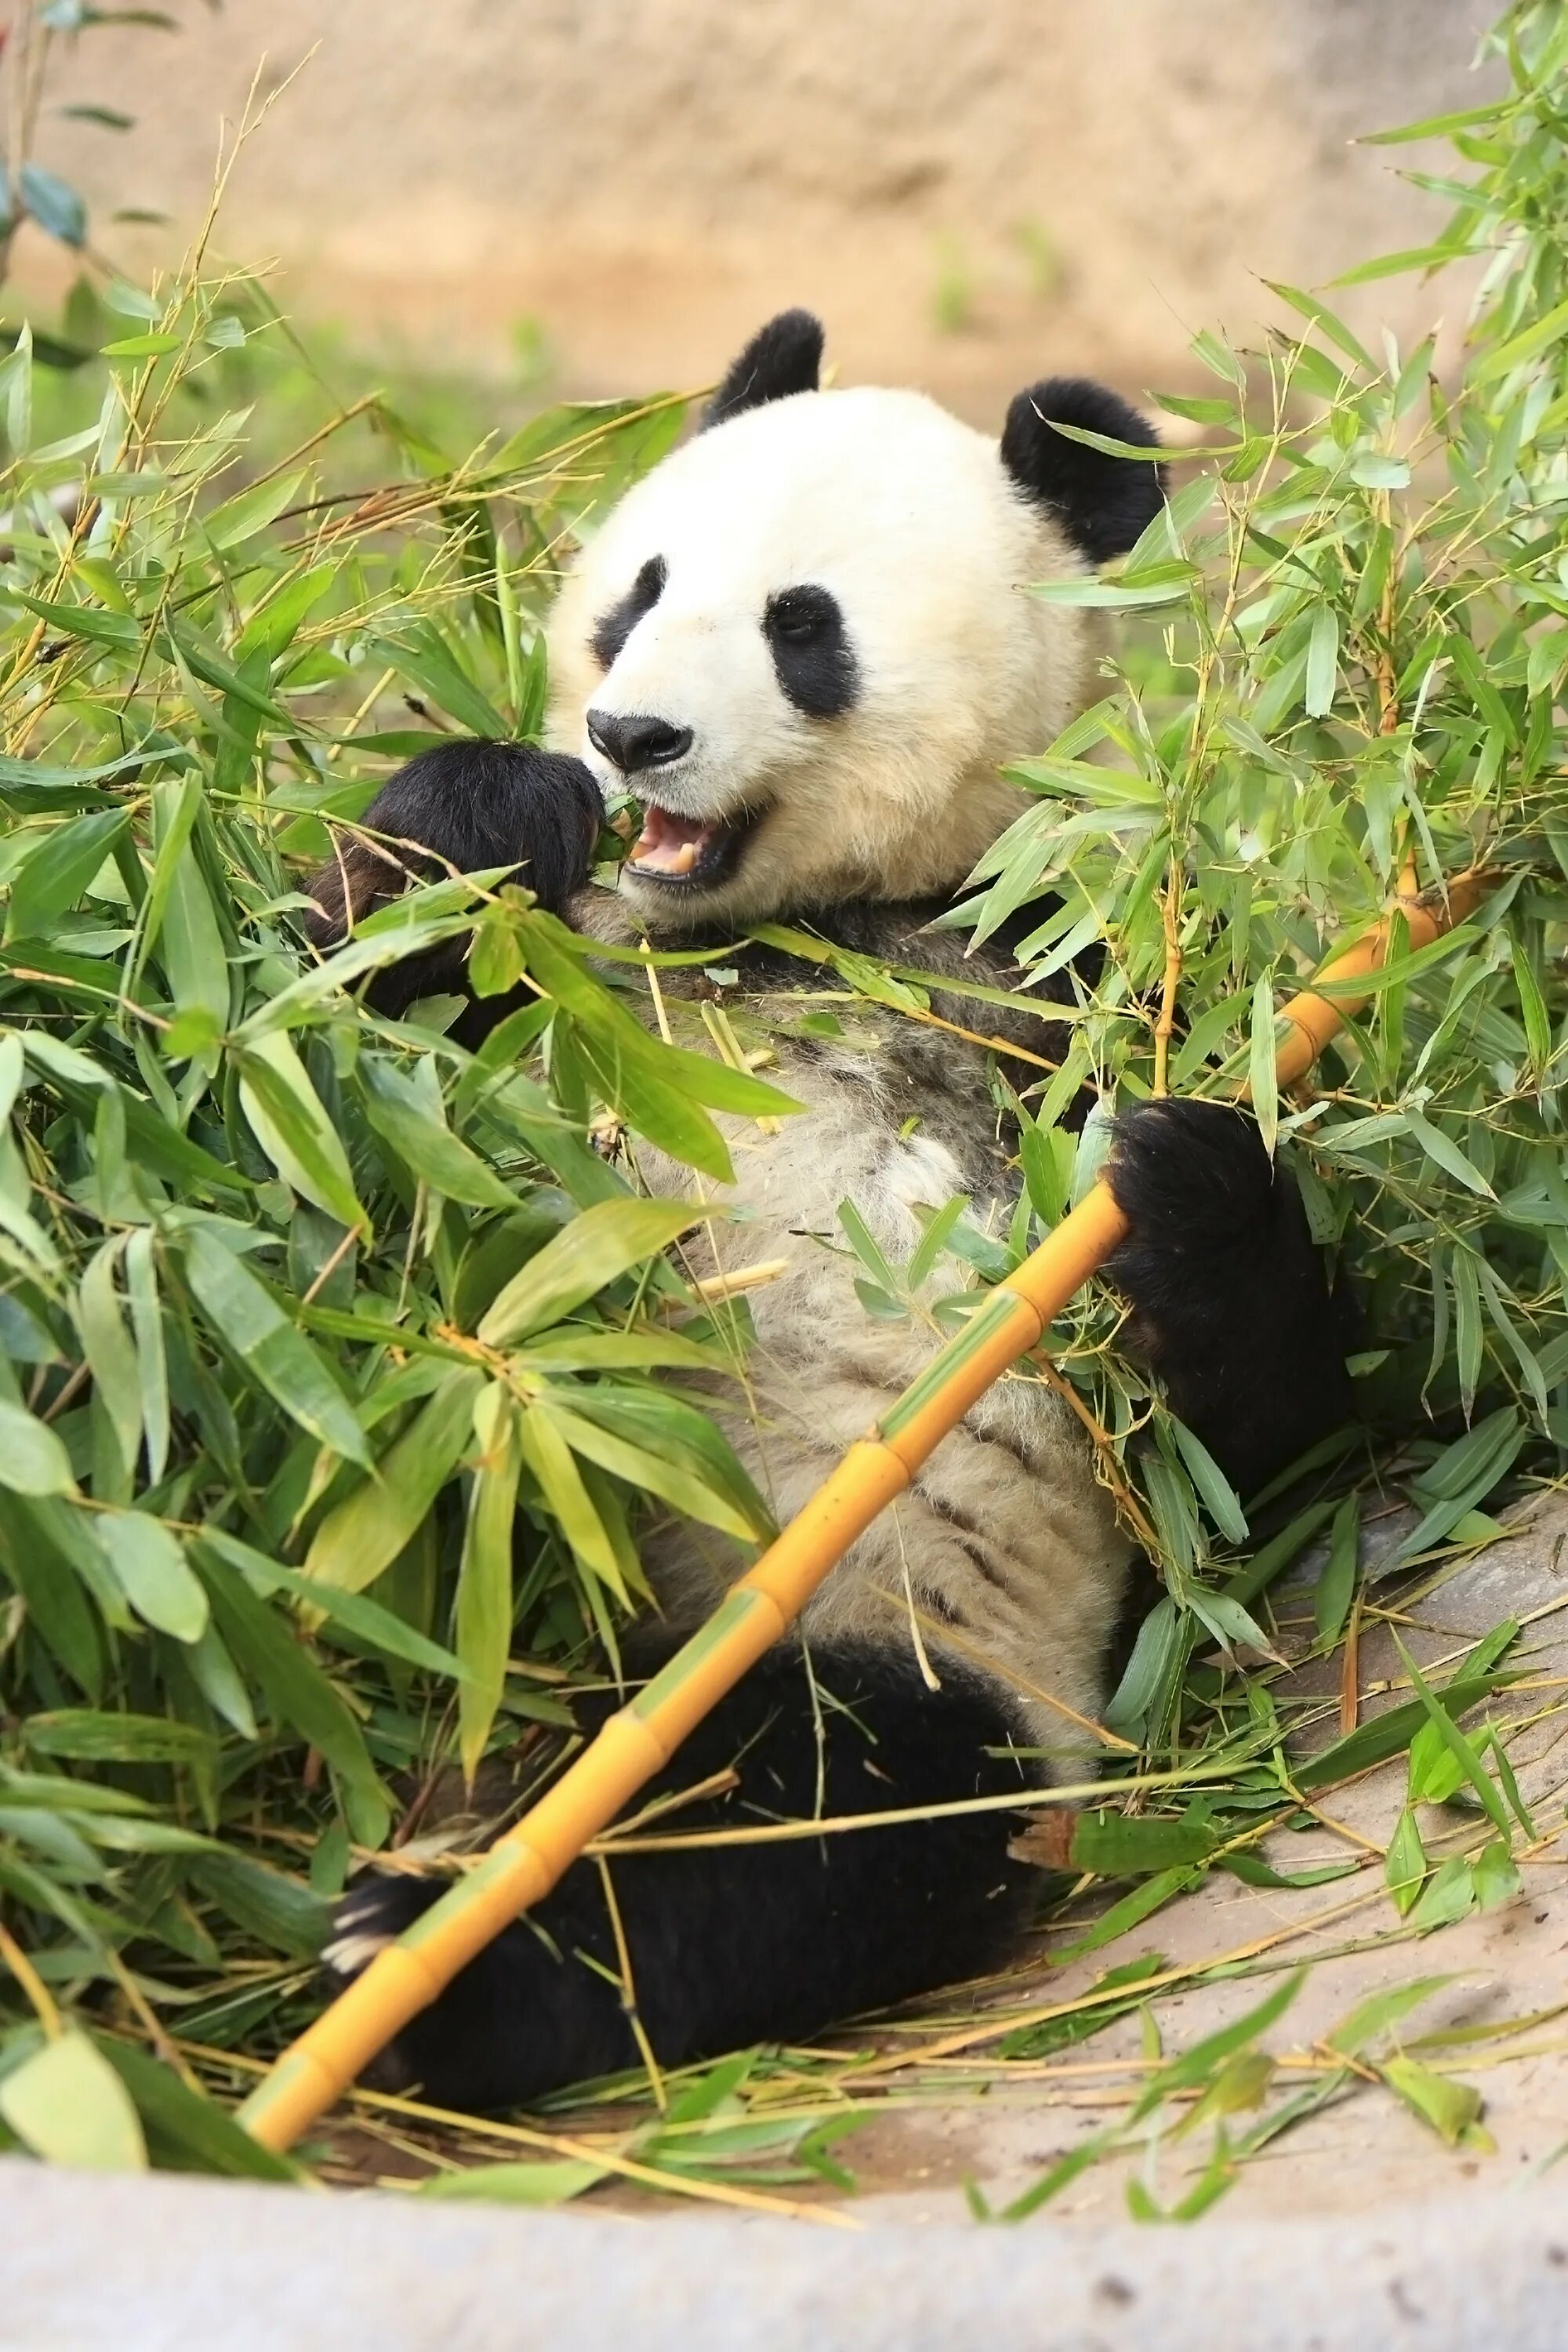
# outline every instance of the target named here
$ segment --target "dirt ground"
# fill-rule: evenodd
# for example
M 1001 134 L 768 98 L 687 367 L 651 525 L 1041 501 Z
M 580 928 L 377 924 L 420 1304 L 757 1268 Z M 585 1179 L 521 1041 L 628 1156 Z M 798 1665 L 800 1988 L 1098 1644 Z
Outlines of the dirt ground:
M 1324 1800 L 1335 1825 L 1304 1834 L 1279 1832 L 1264 1850 L 1283 1873 L 1358 1854 L 1362 1872 L 1310 1890 L 1253 1890 L 1218 1873 L 1109 1950 L 1008 1990 L 1007 2008 L 1068 2000 L 1089 1989 L 1106 1965 L 1156 1951 L 1172 1969 L 1260 1953 L 1280 1972 L 1311 1963 L 1300 1997 L 1262 2042 L 1289 2069 L 1365 1998 L 1423 1977 L 1449 1979 L 1401 2028 L 1406 2042 L 1485 2024 L 1496 2036 L 1420 2053 L 1480 2090 L 1495 2154 L 1447 2147 L 1380 2083 L 1366 2082 L 1247 2162 L 1223 2206 L 1226 2220 L 1357 2212 L 1452 2192 L 1468 2182 L 1479 2195 L 1504 2189 L 1568 2145 L 1568 1852 L 1562 1840 L 1568 1756 L 1554 1704 L 1568 1669 L 1568 1502 L 1545 1498 L 1510 1538 L 1458 1569 L 1409 1614 L 1403 1636 L 1420 1666 L 1450 1664 L 1506 1617 L 1524 1619 L 1528 1687 L 1493 1703 L 1499 1720 L 1542 1718 L 1509 1742 L 1543 1843 L 1522 1863 L 1523 1896 L 1416 1939 L 1400 1926 L 1383 1882 L 1383 1855 L 1405 1798 L 1405 1757 Z M 876 2125 L 854 2140 L 852 2162 L 873 2191 L 854 2208 L 864 2218 L 952 2219 L 964 2210 L 962 2179 L 973 2178 L 999 2206 L 1131 2104 L 1142 2067 L 1138 2022 L 1127 2019 L 1038 2069 L 1037 2079 Z M 1175 2055 L 1257 2004 L 1279 1976 L 1251 1974 L 1234 1982 L 1212 1981 L 1158 2003 L 1165 2049 Z M 1049 2208 L 1058 2221 L 1121 2218 L 1131 2159 L 1089 2169 Z M 1394 1702 L 1381 1686 L 1403 1675 L 1388 1630 L 1380 1628 L 1362 1643 L 1363 1719 Z M 1163 2203 L 1177 2200 L 1207 2159 L 1208 2132 L 1165 2151 L 1155 2187 Z M 1474 1823 L 1422 1808 L 1423 1832 L 1434 1854 L 1475 1838 Z M 1294 1688 L 1316 1692 L 1322 1669 L 1296 1677 Z
M 237 118 L 260 60 L 263 91 L 297 73 L 235 172 L 217 244 L 247 262 L 279 256 L 284 299 L 406 360 L 501 374 L 519 366 L 514 333 L 547 354 L 550 390 L 595 395 L 709 380 L 759 320 L 789 301 L 820 308 L 847 378 L 921 383 L 981 422 L 1042 372 L 1093 367 L 1129 390 L 1189 381 L 1188 336 L 1218 321 L 1245 336 L 1269 304 L 1262 278 L 1316 283 L 1370 254 L 1425 240 L 1442 213 L 1392 173 L 1420 155 L 1349 143 L 1376 127 L 1477 100 L 1469 59 L 1490 0 L 232 0 L 220 13 L 185 0 L 177 36 L 112 26 L 80 37 L 51 100 L 113 105 L 136 119 L 122 136 L 48 112 L 37 153 L 89 194 L 96 242 L 144 268 L 198 219 L 210 185 L 220 115 Z M 1348 298 L 1363 320 L 1428 320 L 1432 298 L 1399 280 Z M 125 204 L 163 208 L 172 229 L 115 227 L 107 215 Z M 20 272 L 47 277 L 56 261 L 27 231 Z

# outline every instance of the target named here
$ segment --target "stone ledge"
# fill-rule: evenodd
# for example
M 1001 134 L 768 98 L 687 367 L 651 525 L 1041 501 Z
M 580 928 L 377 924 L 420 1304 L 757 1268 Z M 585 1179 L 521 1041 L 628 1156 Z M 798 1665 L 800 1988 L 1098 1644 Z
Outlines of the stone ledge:
M 1562 2352 L 1568 2281 L 1568 2210 L 1557 2187 L 1394 2208 L 1369 2218 L 1151 2230 L 1122 2222 L 1090 2231 L 1044 2220 L 1015 2230 L 882 2224 L 856 2234 L 803 2224 L 670 2219 L 659 2224 L 585 2215 L 420 2209 L 384 2192 L 339 2199 L 207 2179 L 66 2176 L 16 2159 L 0 2161 L 0 2347 L 6 2352 L 506 2352 L 548 2344 L 590 2352 Z

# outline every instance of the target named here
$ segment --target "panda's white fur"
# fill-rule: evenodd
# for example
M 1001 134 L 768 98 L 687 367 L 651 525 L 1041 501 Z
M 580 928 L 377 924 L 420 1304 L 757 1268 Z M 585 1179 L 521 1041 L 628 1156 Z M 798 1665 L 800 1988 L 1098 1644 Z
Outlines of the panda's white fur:
M 910 1256 L 928 1215 L 966 1192 L 982 1222 L 1001 1227 L 1010 1202 L 999 1164 L 992 1194 L 976 1195 L 974 1137 L 900 1132 L 910 1106 L 874 1051 L 780 1041 L 771 1076 L 803 1107 L 773 1134 L 721 1115 L 737 1175 L 733 1186 L 700 1185 L 719 1213 L 686 1246 L 698 1276 L 763 1263 L 786 1270 L 748 1296 L 754 1326 L 742 1407 L 730 1391 L 709 1401 L 782 1524 L 803 1506 L 852 1441 L 863 1436 L 929 1360 L 937 1341 L 932 1328 L 869 1318 L 853 1287 L 861 1269 L 838 1223 L 838 1205 L 850 1201 L 895 1265 Z M 1014 1698 L 1022 1738 L 1043 1749 L 1042 1769 L 1082 1766 L 1082 1740 L 1071 1719 L 1099 1713 L 1108 1644 L 1131 1555 L 1077 1418 L 1039 1370 L 1025 1362 L 1001 1380 L 940 1444 L 907 1492 L 851 1547 L 807 1607 L 803 1622 L 807 1640 L 862 1639 L 921 1654 L 939 1676 L 944 1648 L 998 1675 Z M 684 1524 L 650 1529 L 643 1556 L 675 1621 L 689 1623 L 715 1605 L 739 1564 L 719 1539 Z M 643 1145 L 637 1171 L 650 1191 L 691 1197 L 692 1171 Z
M 586 711 L 658 715 L 694 730 L 691 752 L 657 778 L 660 804 L 702 819 L 764 809 L 763 828 L 731 878 L 702 896 L 703 920 L 745 922 L 789 903 L 922 898 L 957 886 L 1022 803 L 999 767 L 1050 740 L 1086 701 L 1099 645 L 1089 614 L 1031 598 L 1028 584 L 1083 572 L 1084 561 L 1046 509 L 1028 501 L 1004 468 L 996 444 L 916 392 L 868 387 L 799 394 L 748 410 L 693 438 L 626 494 L 568 572 L 549 628 L 552 743 L 581 757 L 608 793 L 625 782 L 586 733 Z M 793 708 L 780 689 L 760 621 L 769 594 L 805 581 L 825 586 L 850 617 L 862 691 L 852 710 L 827 726 Z M 668 584 L 605 677 L 593 658 L 594 623 L 656 555 L 668 564 Z M 660 896 L 628 870 L 621 887 L 634 909 L 663 918 Z
M 697 1276 L 776 1259 L 783 1274 L 750 1294 L 756 1335 L 743 1385 L 707 1398 L 784 1521 L 931 1358 L 933 1331 L 864 1312 L 837 1212 L 851 1201 L 890 1260 L 907 1260 L 928 1212 L 963 1193 L 981 1223 L 1005 1222 L 1019 1180 L 984 1055 L 943 1029 L 863 1003 L 834 1040 L 795 1020 L 816 968 L 737 940 L 748 924 L 779 917 L 939 978 L 1015 976 L 1000 936 L 966 957 L 962 934 L 928 928 L 1022 803 L 998 770 L 1056 735 L 1091 695 L 1098 645 L 1092 615 L 1027 593 L 1132 544 L 1158 505 L 1158 477 L 1053 433 L 1054 415 L 1122 441 L 1148 439 L 1141 420 L 1097 386 L 1055 382 L 1018 396 L 999 446 L 911 392 L 815 390 L 821 330 L 796 312 L 766 328 L 725 380 L 714 423 L 625 497 L 573 562 L 550 625 L 552 751 L 455 743 L 416 761 L 383 791 L 370 822 L 466 869 L 517 862 L 542 898 L 603 941 L 714 942 L 775 1033 L 776 1080 L 803 1108 L 777 1123 L 723 1118 L 736 1175 L 686 1251 Z M 953 1801 L 1024 1789 L 1085 1761 L 1083 1721 L 1102 1707 L 1110 1637 L 1132 1559 L 1079 1423 L 1039 1369 L 1021 1366 L 987 1393 L 834 1570 L 805 1612 L 802 1646 L 763 1662 L 693 1734 L 661 1787 L 675 1791 L 735 1771 L 722 1822 L 935 1809 L 916 1826 L 617 1863 L 614 1934 L 598 1875 L 579 1864 L 522 1927 L 508 1930 L 400 2040 L 394 2072 L 456 2105 L 494 2105 L 636 2059 L 615 1972 L 629 1952 L 640 2022 L 663 2064 L 762 2037 L 785 2038 L 978 1969 L 1005 1951 L 1029 1902 L 1003 1815 Z M 1342 1410 L 1343 1371 L 1304 1222 L 1251 1130 L 1215 1105 L 1153 1105 L 1122 1126 L 1110 1176 L 1135 1232 L 1116 1269 L 1143 1346 L 1176 1404 L 1239 1484 L 1260 1484 Z M 721 1540 L 686 1521 L 647 1527 L 643 1555 L 673 1628 L 689 1628 L 741 1564 Z M 431 1898 L 407 1878 L 380 1877 L 350 1894 L 328 1964 L 348 1975 Z M 771 634 L 774 600 L 809 590 L 834 615 L 816 685 L 804 686 Z M 353 844 L 314 882 L 323 939 L 387 888 L 384 866 Z M 586 886 L 601 799 L 629 790 L 645 805 L 644 832 L 612 890 Z M 984 1013 L 1007 1046 L 1059 1054 L 1065 1034 L 1031 996 Z M 653 1192 L 690 1195 L 691 1170 L 637 1145 L 634 1175 Z M 377 982 L 390 1010 L 454 974 L 439 964 Z M 668 999 L 708 986 L 689 962 L 662 975 Z M 973 1008 L 937 987 L 931 1010 L 962 1029 Z M 1254 1309 L 1264 1283 L 1279 1303 L 1265 1328 Z

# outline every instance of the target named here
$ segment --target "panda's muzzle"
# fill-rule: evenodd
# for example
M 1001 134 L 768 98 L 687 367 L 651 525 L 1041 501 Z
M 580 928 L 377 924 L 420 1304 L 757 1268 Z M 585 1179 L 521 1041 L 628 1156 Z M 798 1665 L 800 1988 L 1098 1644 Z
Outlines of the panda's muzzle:
M 722 879 L 732 868 L 758 819 L 758 813 L 744 810 L 732 817 L 700 819 L 679 814 L 649 801 L 645 802 L 641 831 L 628 856 L 626 871 L 636 878 L 674 887 L 706 887 Z

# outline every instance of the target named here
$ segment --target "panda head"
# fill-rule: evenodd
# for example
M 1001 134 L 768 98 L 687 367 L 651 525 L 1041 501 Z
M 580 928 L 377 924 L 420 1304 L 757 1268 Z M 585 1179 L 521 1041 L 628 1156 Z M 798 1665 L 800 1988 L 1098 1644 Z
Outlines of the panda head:
M 607 797 L 629 792 L 644 807 L 642 833 L 622 869 L 621 888 L 638 914 L 660 929 L 760 919 L 861 898 L 904 899 L 955 890 L 1020 804 L 999 767 L 1047 743 L 1089 699 L 1099 646 L 1092 614 L 1030 598 L 1027 583 L 1082 572 L 1130 548 L 1159 509 L 1158 466 L 1104 454 L 1052 429 L 1055 419 L 1146 447 L 1154 438 L 1142 418 L 1098 384 L 1058 378 L 1015 399 L 998 443 L 910 390 L 817 390 L 822 329 L 807 313 L 791 310 L 766 326 L 731 368 L 699 435 L 667 458 L 619 503 L 572 567 L 551 623 L 552 741 L 585 760 Z

